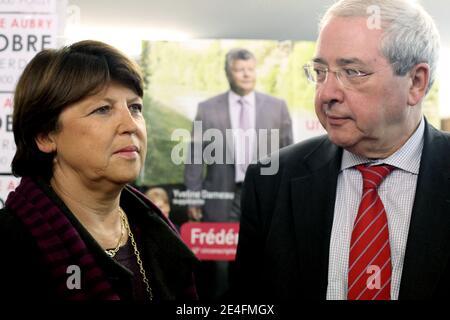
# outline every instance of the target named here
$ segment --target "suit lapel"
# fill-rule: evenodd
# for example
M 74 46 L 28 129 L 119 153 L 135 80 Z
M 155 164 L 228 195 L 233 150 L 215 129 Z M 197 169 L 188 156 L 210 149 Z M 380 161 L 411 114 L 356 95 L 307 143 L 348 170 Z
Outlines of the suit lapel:
M 222 94 L 219 99 L 217 105 L 217 113 L 215 116 L 219 122 L 219 126 L 212 128 L 219 129 L 222 133 L 225 144 L 224 145 L 224 155 L 234 155 L 234 145 L 232 136 L 227 137 L 226 130 L 232 128 L 230 115 L 228 95 L 228 92 Z M 234 160 L 234 157 L 228 161 Z
M 273 124 L 270 122 L 272 109 L 273 106 L 267 103 L 267 99 L 261 94 L 255 91 L 255 118 L 256 140 L 256 153 L 253 157 L 254 159 L 261 160 L 259 159 L 276 151 L 277 150 L 272 150 L 271 141 L 271 129 L 277 129 L 273 128 Z M 264 132 L 267 135 L 266 148 L 261 155 L 260 153 L 260 139 L 259 134 Z M 279 136 L 277 140 L 279 143 Z M 266 131 L 261 131 L 265 129 Z M 274 149 L 280 148 L 279 147 Z
M 226 93 L 222 94 L 219 99 L 217 105 L 218 106 L 217 111 L 217 119 L 218 119 L 220 123 L 220 127 L 218 129 L 222 130 L 229 129 L 231 128 L 231 124 L 229 108 L 228 93 L 227 91 Z
M 313 299 L 325 299 L 327 287 L 329 250 L 330 239 L 333 220 L 335 202 L 337 181 L 341 163 L 342 151 L 327 140 L 305 160 L 307 168 L 302 175 L 291 180 L 291 195 L 297 245 L 299 257 L 300 273 L 303 294 L 307 294 Z
M 265 118 L 265 116 L 267 116 L 265 108 L 265 100 L 263 96 L 257 92 L 255 92 L 255 129 L 257 130 L 267 128 L 267 127 L 264 122 Z
M 445 269 L 449 257 L 450 247 L 448 232 L 450 228 L 450 144 L 447 137 L 427 124 L 424 137 L 424 146 L 417 184 L 415 200 L 412 213 L 404 261 L 399 299 L 430 299 Z
M 256 141 L 256 151 L 255 149 L 256 154 L 253 155 L 253 159 L 259 160 L 260 158 L 259 156 L 260 152 L 259 133 L 262 132 L 261 129 L 267 129 L 267 127 L 264 120 L 265 120 L 266 111 L 265 108 L 265 101 L 264 97 L 257 92 L 255 92 L 255 119 Z M 269 149 L 270 147 L 270 139 L 268 139 L 267 148 L 266 154 L 264 156 L 271 153 Z

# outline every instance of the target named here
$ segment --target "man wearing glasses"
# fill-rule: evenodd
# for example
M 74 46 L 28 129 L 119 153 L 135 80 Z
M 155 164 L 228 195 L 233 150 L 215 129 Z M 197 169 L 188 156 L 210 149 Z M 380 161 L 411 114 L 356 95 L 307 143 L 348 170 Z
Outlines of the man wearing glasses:
M 328 9 L 321 22 L 316 52 L 313 61 L 303 67 L 306 75 L 316 88 L 315 107 L 318 118 L 328 134 L 284 149 L 272 157 L 279 157 L 280 165 L 278 173 L 271 176 L 261 175 L 262 164 L 249 166 L 244 185 L 237 262 L 236 294 L 245 297 L 277 299 L 387 300 L 448 298 L 450 281 L 450 136 L 434 129 L 422 115 L 422 104 L 434 81 L 439 50 L 439 35 L 432 19 L 421 7 L 408 0 L 341 0 Z

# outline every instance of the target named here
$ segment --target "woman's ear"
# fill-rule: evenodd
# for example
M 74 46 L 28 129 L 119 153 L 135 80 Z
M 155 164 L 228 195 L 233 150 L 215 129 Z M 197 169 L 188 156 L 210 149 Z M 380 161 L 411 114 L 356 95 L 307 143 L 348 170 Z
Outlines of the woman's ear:
M 410 71 L 409 75 L 411 78 L 411 84 L 409 90 L 408 101 L 408 105 L 414 106 L 420 103 L 425 96 L 427 92 L 428 87 L 430 80 L 430 68 L 428 64 L 424 63 L 419 63 Z
M 35 139 L 35 141 L 40 151 L 44 152 L 45 153 L 51 153 L 56 151 L 56 143 L 54 137 L 49 133 L 45 134 L 43 133 L 39 133 Z

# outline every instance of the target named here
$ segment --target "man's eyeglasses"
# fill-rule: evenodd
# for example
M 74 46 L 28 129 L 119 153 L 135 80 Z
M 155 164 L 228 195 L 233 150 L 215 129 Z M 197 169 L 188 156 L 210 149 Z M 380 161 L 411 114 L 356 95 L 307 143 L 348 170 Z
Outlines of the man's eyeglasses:
M 328 77 L 329 72 L 334 73 L 338 81 L 346 88 L 354 88 L 363 83 L 368 77 L 372 75 L 377 72 L 366 72 L 359 70 L 355 68 L 345 67 L 336 70 L 332 70 L 325 65 L 311 62 L 303 66 L 306 76 L 308 80 L 315 84 L 322 84 L 326 82 Z M 392 65 L 388 65 L 387 67 Z

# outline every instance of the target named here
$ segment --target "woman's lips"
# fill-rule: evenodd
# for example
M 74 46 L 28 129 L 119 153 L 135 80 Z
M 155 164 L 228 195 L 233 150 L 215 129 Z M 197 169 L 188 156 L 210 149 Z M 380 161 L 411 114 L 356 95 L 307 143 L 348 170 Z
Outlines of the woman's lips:
M 138 158 L 139 149 L 135 146 L 130 146 L 121 149 L 114 153 L 124 158 L 129 159 L 134 159 Z

